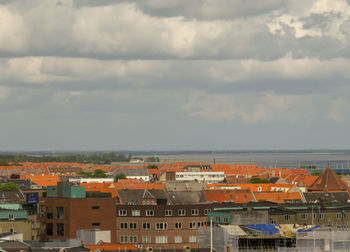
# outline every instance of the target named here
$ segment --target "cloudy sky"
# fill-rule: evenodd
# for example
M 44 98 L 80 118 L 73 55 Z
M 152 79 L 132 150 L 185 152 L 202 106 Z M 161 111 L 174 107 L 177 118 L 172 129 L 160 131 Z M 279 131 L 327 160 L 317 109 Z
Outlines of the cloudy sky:
M 344 0 L 175 0 L 128 0 L 0 0 L 0 150 L 187 150 L 191 149 L 212 150 L 338 148 L 350 148 L 350 0 Z

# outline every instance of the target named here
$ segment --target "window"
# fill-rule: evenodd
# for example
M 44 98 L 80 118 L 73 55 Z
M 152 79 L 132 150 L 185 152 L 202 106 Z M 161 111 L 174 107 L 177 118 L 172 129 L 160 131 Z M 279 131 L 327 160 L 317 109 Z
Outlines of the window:
M 262 191 L 262 187 L 258 186 L 260 187 L 257 187 L 257 189 L 260 193 Z
M 271 219 L 271 224 L 277 224 L 276 220 Z
M 146 216 L 154 216 L 154 210 L 146 210 Z
M 129 229 L 137 229 L 137 223 L 136 222 L 133 222 L 129 223 Z
M 175 225 L 175 229 L 182 229 L 182 223 L 180 222 L 176 222 Z
M 41 206 L 40 210 L 41 216 L 42 217 L 44 218 L 46 215 L 46 207 L 45 206 Z
M 64 236 L 64 224 L 62 223 L 56 223 L 56 235 L 59 236 Z
M 101 207 L 99 206 L 92 206 L 93 211 L 94 210 L 97 210 Z
M 46 228 L 46 235 L 51 236 L 53 235 L 53 223 L 47 223 Z
M 142 243 L 151 243 L 151 237 L 149 236 L 143 236 L 142 239 Z
M 47 212 L 47 219 L 53 219 L 53 213 L 51 212 Z
M 167 230 L 167 223 L 166 222 L 162 222 L 160 223 L 156 223 L 156 230 Z
M 284 217 L 285 221 L 290 221 L 291 217 L 290 215 L 285 215 Z
M 140 216 L 140 210 L 132 210 L 132 216 Z
M 197 236 L 189 236 L 189 242 L 193 243 L 191 242 L 197 242 Z
M 92 223 L 92 226 L 100 226 L 100 223 L 94 222 L 96 223 Z
M 204 209 L 204 215 L 205 215 L 209 214 L 207 213 L 210 212 L 210 209 Z
M 343 214 L 341 213 L 337 213 L 336 216 L 337 219 L 342 219 Z
M 119 210 L 118 213 L 119 216 L 127 216 L 127 210 Z
M 137 243 L 137 236 L 130 236 L 129 239 L 129 243 Z
M 128 229 L 128 223 L 124 222 L 121 222 L 120 225 L 120 229 Z
M 168 237 L 166 236 L 156 236 L 156 243 L 168 243 Z
M 10 227 L 9 232 L 14 233 L 15 231 L 13 227 Z
M 192 215 L 199 215 L 199 209 L 192 209 L 191 212 Z
M 190 230 L 191 229 L 195 229 L 196 227 L 196 222 L 190 222 L 189 225 Z
M 324 219 L 324 213 L 320 213 L 319 215 L 319 219 Z
M 14 214 L 9 214 L 8 219 L 10 220 L 14 220 L 15 219 Z
M 333 222 L 330 218 L 328 221 L 328 226 L 332 226 L 333 224 Z
M 228 223 L 228 218 L 226 217 L 223 218 L 224 223 Z
M 306 213 L 302 214 L 301 215 L 301 219 L 303 220 L 307 220 L 308 218 L 308 214 L 304 214 Z
M 64 219 L 64 208 L 62 207 L 56 207 L 56 219 Z
M 143 223 L 143 226 L 142 226 L 144 230 L 150 230 L 151 228 L 151 223 Z
M 185 209 L 179 209 L 178 211 L 178 215 L 181 216 L 185 216 L 186 213 Z
M 175 236 L 174 241 L 176 243 L 182 243 L 182 236 Z
M 165 216 L 172 216 L 172 210 L 165 210 Z
M 120 243 L 127 243 L 128 241 L 128 236 L 120 236 Z

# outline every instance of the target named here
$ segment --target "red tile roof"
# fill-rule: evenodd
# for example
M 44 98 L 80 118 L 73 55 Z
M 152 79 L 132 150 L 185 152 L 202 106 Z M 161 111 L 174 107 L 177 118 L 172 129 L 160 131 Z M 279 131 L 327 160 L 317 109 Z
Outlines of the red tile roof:
M 95 245 L 86 245 L 85 247 L 89 249 L 91 250 L 89 251 L 93 251 L 97 249 L 98 249 L 101 251 L 105 250 L 110 251 L 112 250 L 115 251 L 121 250 L 122 251 L 126 249 L 129 250 L 138 250 L 138 249 L 135 245 L 127 244 L 108 243 L 107 243 L 101 243 L 103 244 Z
M 292 193 L 284 192 L 255 192 L 254 195 L 257 201 L 267 201 L 279 203 L 285 203 L 286 200 L 298 200 L 303 201 L 302 195 L 298 192 L 290 192 Z
M 243 203 L 247 203 L 255 200 L 252 194 L 249 190 L 205 190 L 204 192 L 204 196 L 207 202 L 216 202 L 221 203 L 226 201 L 227 202 Z
M 324 172 L 322 172 L 316 180 L 312 184 L 308 189 L 308 191 L 313 192 L 328 192 L 347 191 L 348 187 L 340 178 L 331 168 L 327 168 Z

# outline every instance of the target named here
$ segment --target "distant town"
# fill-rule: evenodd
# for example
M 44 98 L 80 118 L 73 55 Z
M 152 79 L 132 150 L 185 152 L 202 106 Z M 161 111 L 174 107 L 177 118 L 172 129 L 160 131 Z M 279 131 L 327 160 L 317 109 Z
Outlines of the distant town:
M 328 167 L 322 169 L 316 165 L 305 164 L 289 169 L 282 167 L 266 168 L 253 163 L 222 163 L 215 160 L 202 162 L 164 160 L 158 156 L 133 155 L 125 153 L 105 152 L 107 153 L 69 153 L 32 155 L 32 153 L 4 153 L 0 155 L 0 219 L 0 246 L 3 251 L 143 251 L 215 251 L 220 252 L 243 251 L 345 251 L 350 247 L 350 179 L 348 166 L 341 169 L 333 169 L 329 163 Z

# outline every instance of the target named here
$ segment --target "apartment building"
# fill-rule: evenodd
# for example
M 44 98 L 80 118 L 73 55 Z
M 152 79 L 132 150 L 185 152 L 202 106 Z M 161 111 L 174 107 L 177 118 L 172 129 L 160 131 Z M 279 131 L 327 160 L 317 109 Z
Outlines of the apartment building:
M 207 213 L 212 210 L 212 204 L 172 205 L 158 205 L 154 203 L 149 205 L 117 205 L 116 230 L 116 242 L 124 244 L 133 244 L 140 248 L 152 248 L 153 250 L 168 249 L 182 249 L 185 245 L 196 249 L 198 246 L 198 228 L 206 227 L 207 219 Z

